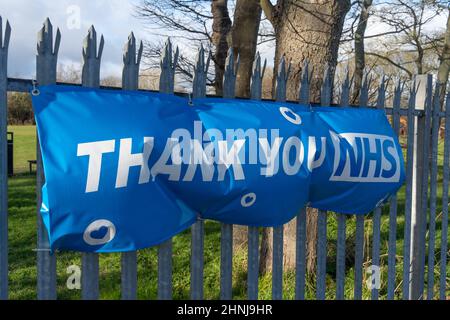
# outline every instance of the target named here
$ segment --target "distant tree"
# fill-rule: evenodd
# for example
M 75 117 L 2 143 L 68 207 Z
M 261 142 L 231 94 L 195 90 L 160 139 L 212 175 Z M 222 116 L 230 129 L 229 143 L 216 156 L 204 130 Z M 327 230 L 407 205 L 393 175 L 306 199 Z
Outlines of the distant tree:
M 370 51 L 366 50 L 366 54 L 377 58 L 392 65 L 407 74 L 410 79 L 415 74 L 420 74 L 427 73 L 435 67 L 428 65 L 427 54 L 435 50 L 436 42 L 441 41 L 443 36 L 426 28 L 435 18 L 443 13 L 444 9 L 442 5 L 442 1 L 436 0 L 387 0 L 377 5 L 374 11 L 374 15 L 380 22 L 388 26 L 388 31 L 371 36 L 371 38 L 377 38 L 376 45 L 373 45 Z
M 57 70 L 57 81 L 60 82 L 79 84 L 81 83 L 81 67 L 74 64 L 59 64 Z
M 10 124 L 21 124 L 23 125 L 27 123 L 34 123 L 34 116 L 31 103 L 31 98 L 29 94 L 25 93 L 17 93 L 16 92 L 8 94 L 8 103 L 7 101 L 8 109 L 8 120 Z
M 111 87 L 115 87 L 120 88 L 122 85 L 122 80 L 120 77 L 111 75 L 106 77 L 105 77 L 100 80 L 100 84 L 103 86 Z
M 449 6 L 448 13 L 446 30 L 444 36 L 444 42 L 441 53 L 440 58 L 440 62 L 437 79 L 444 88 L 448 82 L 450 67 L 450 8 Z M 442 90 L 440 99 L 441 107 L 444 105 L 445 94 L 445 90 Z

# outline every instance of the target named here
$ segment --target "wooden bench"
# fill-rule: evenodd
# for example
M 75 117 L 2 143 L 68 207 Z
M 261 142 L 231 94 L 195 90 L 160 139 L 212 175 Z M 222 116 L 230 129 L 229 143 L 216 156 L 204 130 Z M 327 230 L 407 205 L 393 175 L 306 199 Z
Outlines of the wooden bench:
M 28 160 L 29 168 L 29 172 L 32 173 L 32 167 L 33 165 L 37 165 L 37 160 Z

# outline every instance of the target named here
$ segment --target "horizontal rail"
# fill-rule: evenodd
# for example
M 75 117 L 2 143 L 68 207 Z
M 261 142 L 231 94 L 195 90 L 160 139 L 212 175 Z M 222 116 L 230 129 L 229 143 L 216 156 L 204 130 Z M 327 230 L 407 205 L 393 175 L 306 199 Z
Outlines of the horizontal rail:
M 31 91 L 33 87 L 33 79 L 8 78 L 7 91 L 10 92 L 16 92 L 27 93 Z M 106 86 L 102 86 L 102 84 L 99 88 L 109 90 L 122 90 L 122 87 Z M 412 115 L 420 117 L 425 115 L 423 110 L 414 110 Z M 399 110 L 398 112 L 400 116 L 408 116 L 408 109 L 404 108 Z M 66 85 L 81 86 L 81 84 L 76 83 L 58 82 L 57 81 L 56 85 Z M 387 115 L 393 115 L 394 111 L 392 107 L 387 107 L 384 109 Z M 184 97 L 188 97 L 190 93 L 178 92 L 173 93 L 177 96 Z M 153 92 L 158 93 L 158 90 L 140 89 L 136 91 L 147 92 Z M 438 113 L 439 117 L 444 118 L 446 113 L 442 111 Z M 206 95 L 206 97 L 217 98 L 222 97 L 215 95 Z M 262 99 L 262 101 L 274 101 L 276 100 L 270 99 Z M 361 106 L 353 105 L 348 106 L 357 108 Z M 299 103 L 294 101 L 286 101 L 292 103 Z M 246 98 L 240 98 L 238 99 L 249 100 Z M 332 106 L 335 104 L 329 104 Z

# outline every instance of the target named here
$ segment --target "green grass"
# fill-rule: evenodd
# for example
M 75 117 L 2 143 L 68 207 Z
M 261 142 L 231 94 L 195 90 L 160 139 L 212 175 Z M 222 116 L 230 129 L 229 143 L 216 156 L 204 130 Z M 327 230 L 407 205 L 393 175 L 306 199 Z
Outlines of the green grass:
M 28 160 L 36 160 L 36 131 L 35 126 L 27 125 L 23 126 L 8 126 L 8 132 L 14 132 L 14 144 L 13 148 L 14 158 L 14 173 L 21 173 L 28 172 L 29 169 Z
M 22 173 L 9 179 L 9 265 L 10 299 L 36 299 L 36 254 L 33 250 L 37 243 L 36 229 L 35 176 Z M 215 299 L 219 298 L 220 276 L 220 226 L 217 222 L 205 221 L 205 299 Z M 188 230 L 174 237 L 173 250 L 173 290 L 175 299 L 189 299 L 190 231 Z M 138 251 L 138 299 L 157 299 L 157 252 L 155 248 Z M 100 254 L 100 291 L 102 299 L 120 299 L 120 254 Z M 16 126 L 8 128 L 15 132 L 15 172 L 28 172 L 27 160 L 35 158 L 35 129 L 31 126 Z M 82 296 L 79 290 L 69 290 L 66 286 L 68 265 L 81 265 L 81 254 L 72 252 L 58 252 L 57 257 L 57 281 L 58 299 L 78 299 Z M 327 282 L 327 299 L 333 299 L 335 295 L 335 269 L 337 222 L 335 214 L 329 213 L 327 228 L 328 237 Z M 246 299 L 247 256 L 246 250 L 234 251 L 233 266 L 233 298 L 238 299 Z M 403 187 L 398 196 L 397 254 L 396 277 L 397 286 L 396 299 L 401 297 L 402 264 L 405 192 Z M 353 251 L 355 232 L 355 217 L 347 218 L 347 249 L 345 291 L 345 297 L 349 299 L 353 298 Z M 389 205 L 383 208 L 381 227 L 381 256 L 382 286 L 380 290 L 380 298 L 385 298 L 387 293 L 387 251 L 389 228 Z M 442 171 L 443 144 L 439 143 L 438 203 L 436 224 L 435 277 L 435 293 L 438 290 L 441 226 Z M 364 268 L 371 264 L 371 248 L 372 218 L 369 214 L 365 220 Z M 284 274 L 284 299 L 294 299 L 295 272 L 289 271 Z M 259 290 L 259 299 L 271 299 L 271 274 L 260 277 Z M 313 278 L 308 278 L 306 284 L 306 297 L 313 299 L 315 295 L 315 282 Z M 370 299 L 370 291 L 363 284 L 363 298 Z M 447 266 L 447 296 L 450 296 L 448 281 L 450 277 L 450 271 Z M 368 275 L 364 274 L 363 282 Z

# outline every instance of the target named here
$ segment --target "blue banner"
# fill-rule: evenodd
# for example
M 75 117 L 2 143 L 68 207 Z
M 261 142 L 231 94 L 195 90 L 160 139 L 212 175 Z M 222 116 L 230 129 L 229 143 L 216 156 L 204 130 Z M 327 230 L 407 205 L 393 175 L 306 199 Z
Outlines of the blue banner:
M 63 249 L 92 252 L 109 252 L 134 250 L 159 244 L 187 228 L 199 218 L 252 226 L 279 226 L 289 221 L 306 205 L 320 209 L 352 214 L 365 214 L 379 206 L 398 190 L 404 181 L 404 166 L 401 148 L 383 110 L 345 107 L 312 107 L 299 104 L 215 98 L 194 99 L 192 104 L 185 98 L 159 93 L 93 89 L 70 86 L 45 86 L 39 88 L 41 94 L 32 96 L 46 180 L 41 211 L 52 249 Z

